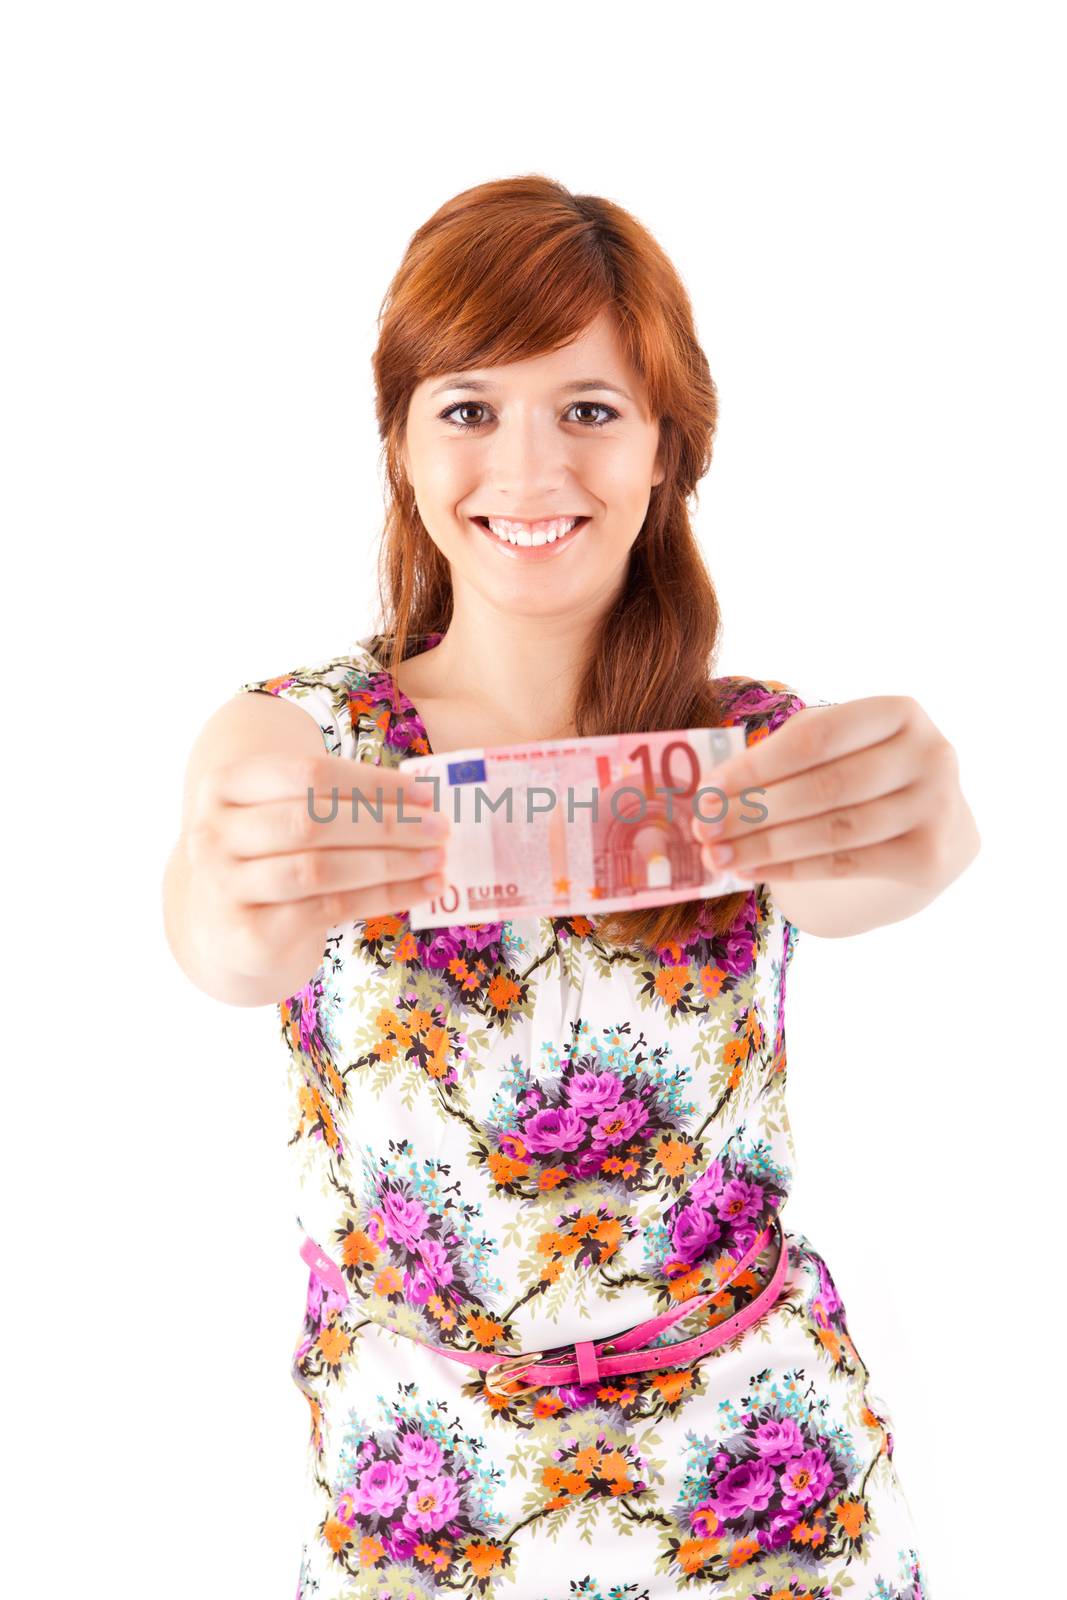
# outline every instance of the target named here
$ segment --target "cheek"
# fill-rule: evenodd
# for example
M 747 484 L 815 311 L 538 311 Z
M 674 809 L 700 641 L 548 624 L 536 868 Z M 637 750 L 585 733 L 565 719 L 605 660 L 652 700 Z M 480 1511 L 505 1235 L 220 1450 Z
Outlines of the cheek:
M 470 480 L 469 465 L 462 460 L 463 452 L 436 451 L 428 455 L 424 463 L 423 486 L 428 497 L 441 507 L 453 508 L 456 502 L 464 497 L 464 484 Z
M 624 515 L 643 515 L 651 489 L 652 466 L 646 464 L 639 444 L 632 442 L 610 453 L 605 451 L 597 460 L 588 462 L 586 481 L 590 489 L 612 510 Z
M 462 450 L 451 454 L 445 451 L 424 456 L 420 462 L 420 473 L 416 481 L 416 499 L 424 522 L 439 545 L 455 545 L 458 536 L 457 522 L 465 526 L 462 507 L 473 505 L 478 483 L 477 476 L 471 472 L 469 463 L 462 460 Z

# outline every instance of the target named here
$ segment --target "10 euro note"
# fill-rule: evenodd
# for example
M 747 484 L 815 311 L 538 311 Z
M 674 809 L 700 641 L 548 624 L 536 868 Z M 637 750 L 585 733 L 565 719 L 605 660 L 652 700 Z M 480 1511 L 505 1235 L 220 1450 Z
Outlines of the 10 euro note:
M 746 744 L 743 727 L 718 727 L 543 741 L 415 756 L 400 761 L 398 770 L 419 780 L 434 808 L 451 818 L 452 832 L 445 846 L 444 891 L 411 905 L 408 924 L 414 929 L 530 917 L 553 917 L 634 909 L 716 896 L 747 885 L 705 867 L 690 825 L 694 814 L 713 821 L 725 815 L 723 794 L 713 786 L 715 769 Z

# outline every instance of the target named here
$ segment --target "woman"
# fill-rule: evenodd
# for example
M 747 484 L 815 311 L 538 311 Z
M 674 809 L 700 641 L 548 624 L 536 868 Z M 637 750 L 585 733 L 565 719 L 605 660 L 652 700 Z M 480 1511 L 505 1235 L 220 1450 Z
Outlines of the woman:
M 373 372 L 390 491 L 383 547 L 380 632 L 321 665 L 250 683 L 208 723 L 190 759 L 182 837 L 167 872 L 167 929 L 181 965 L 207 991 L 235 1005 L 277 1002 L 291 1069 L 294 1162 L 310 1287 L 292 1374 L 311 1406 L 307 1531 L 297 1596 L 618 1596 L 663 1600 L 694 1584 L 719 1597 L 829 1596 L 847 1572 L 855 1600 L 926 1595 L 910 1513 L 892 1462 L 890 1416 L 870 1387 L 828 1267 L 803 1234 L 779 1222 L 795 1167 L 785 1102 L 784 989 L 798 930 L 849 933 L 912 914 L 960 874 L 979 846 L 950 747 L 913 701 L 886 696 L 812 709 L 778 680 L 710 677 L 720 615 L 686 509 L 710 460 L 717 398 L 681 280 L 647 231 L 618 206 L 536 176 L 488 183 L 449 200 L 414 236 L 384 304 Z M 408 755 L 545 738 L 719 725 L 743 726 L 747 745 L 717 775 L 729 799 L 717 844 L 731 846 L 742 887 L 712 899 L 631 912 L 411 930 L 405 910 L 440 885 L 424 798 L 395 768 Z M 350 779 L 353 760 L 372 768 L 384 809 L 313 823 L 306 800 Z M 767 817 L 748 823 L 736 797 L 756 785 Z

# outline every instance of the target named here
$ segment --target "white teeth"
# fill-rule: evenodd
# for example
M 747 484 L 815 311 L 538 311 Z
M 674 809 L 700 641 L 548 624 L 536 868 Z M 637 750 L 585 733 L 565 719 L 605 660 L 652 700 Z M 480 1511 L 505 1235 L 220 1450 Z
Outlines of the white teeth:
M 570 532 L 581 518 L 559 518 L 527 524 L 506 519 L 488 518 L 487 522 L 491 531 L 500 539 L 519 546 L 537 546 L 553 542 Z

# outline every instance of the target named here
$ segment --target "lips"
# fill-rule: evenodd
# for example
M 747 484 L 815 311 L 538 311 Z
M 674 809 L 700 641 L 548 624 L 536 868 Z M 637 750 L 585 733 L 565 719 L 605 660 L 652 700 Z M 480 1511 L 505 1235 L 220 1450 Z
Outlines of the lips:
M 535 562 L 551 558 L 568 549 L 577 542 L 585 526 L 591 519 L 587 516 L 579 517 L 569 532 L 551 542 L 546 542 L 539 545 L 521 545 L 499 537 L 489 526 L 487 517 L 471 517 L 471 521 L 503 556 L 526 562 Z
M 509 523 L 517 527 L 522 527 L 528 530 L 533 527 L 555 522 L 569 522 L 573 524 L 566 534 L 557 537 L 568 537 L 590 519 L 587 515 L 571 515 L 539 519 L 535 522 L 522 522 L 515 519 L 505 517 L 495 518 L 493 520 Z M 489 532 L 493 533 L 489 518 L 485 516 L 477 516 L 470 519 Z

